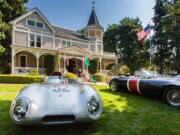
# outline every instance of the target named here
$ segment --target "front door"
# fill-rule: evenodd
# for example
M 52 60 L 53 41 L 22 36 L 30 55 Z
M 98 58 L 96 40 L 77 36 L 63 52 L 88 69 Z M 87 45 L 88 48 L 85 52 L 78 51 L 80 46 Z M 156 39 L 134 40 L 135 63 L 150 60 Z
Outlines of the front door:
M 68 71 L 68 72 L 75 73 L 76 71 L 75 72 L 76 68 L 76 61 L 77 63 L 76 59 L 69 59 L 69 66 L 66 67 Z

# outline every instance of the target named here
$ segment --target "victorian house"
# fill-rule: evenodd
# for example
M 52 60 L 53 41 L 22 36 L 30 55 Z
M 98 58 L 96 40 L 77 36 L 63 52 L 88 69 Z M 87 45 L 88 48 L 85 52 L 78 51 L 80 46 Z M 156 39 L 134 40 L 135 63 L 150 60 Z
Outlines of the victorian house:
M 66 71 L 72 72 L 76 69 L 82 68 L 83 73 L 88 73 L 88 69 L 85 63 L 85 57 L 92 59 L 99 59 L 100 63 L 100 72 L 104 71 L 107 64 L 115 63 L 117 62 L 117 58 L 114 53 L 103 52 L 103 36 L 104 28 L 100 24 L 96 15 L 94 8 L 93 8 L 87 25 L 84 29 L 84 35 L 69 29 L 64 28 L 50 24 L 46 17 L 37 9 L 39 8 L 35 8 L 22 15 L 9 23 L 13 25 L 12 34 L 12 42 L 11 46 L 12 52 L 12 74 L 21 74 L 28 73 L 30 69 L 37 69 L 39 74 L 45 74 L 46 70 L 44 64 L 44 60 L 46 55 L 54 55 L 58 53 L 60 57 L 60 62 L 59 71 L 62 72 L 68 72 Z M 68 58 L 69 63 L 68 68 L 66 62 Z

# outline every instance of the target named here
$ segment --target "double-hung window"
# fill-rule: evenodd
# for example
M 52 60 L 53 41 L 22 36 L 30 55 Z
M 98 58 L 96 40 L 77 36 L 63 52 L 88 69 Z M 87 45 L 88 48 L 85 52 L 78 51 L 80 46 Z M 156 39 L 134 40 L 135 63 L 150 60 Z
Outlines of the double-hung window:
M 41 47 L 41 36 L 38 36 L 37 34 L 36 39 L 36 47 L 42 48 Z
M 34 34 L 30 34 L 29 46 L 32 47 L 37 47 L 41 48 L 42 43 L 41 40 L 42 42 L 41 38 L 42 40 L 41 36 L 37 35 L 35 36 Z
M 30 34 L 30 47 L 34 47 L 35 45 L 35 35 L 34 34 Z

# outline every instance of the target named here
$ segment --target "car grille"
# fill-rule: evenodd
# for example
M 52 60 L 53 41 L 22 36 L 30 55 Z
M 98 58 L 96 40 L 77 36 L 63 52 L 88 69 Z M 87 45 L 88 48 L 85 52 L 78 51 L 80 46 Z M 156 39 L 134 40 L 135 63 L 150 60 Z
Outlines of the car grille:
M 54 122 L 61 122 L 59 123 L 68 122 L 74 122 L 75 120 L 75 116 L 73 115 L 51 115 L 43 117 L 42 121 L 45 123 Z

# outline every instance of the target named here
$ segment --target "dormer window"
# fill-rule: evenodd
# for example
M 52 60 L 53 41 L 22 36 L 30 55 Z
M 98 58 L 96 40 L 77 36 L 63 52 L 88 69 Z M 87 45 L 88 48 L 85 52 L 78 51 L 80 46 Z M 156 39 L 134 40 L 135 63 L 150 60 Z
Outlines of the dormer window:
M 36 27 L 39 28 L 43 28 L 43 23 L 39 22 L 36 22 Z
M 30 20 L 29 19 L 27 23 L 30 27 L 31 26 L 35 27 L 35 21 Z

